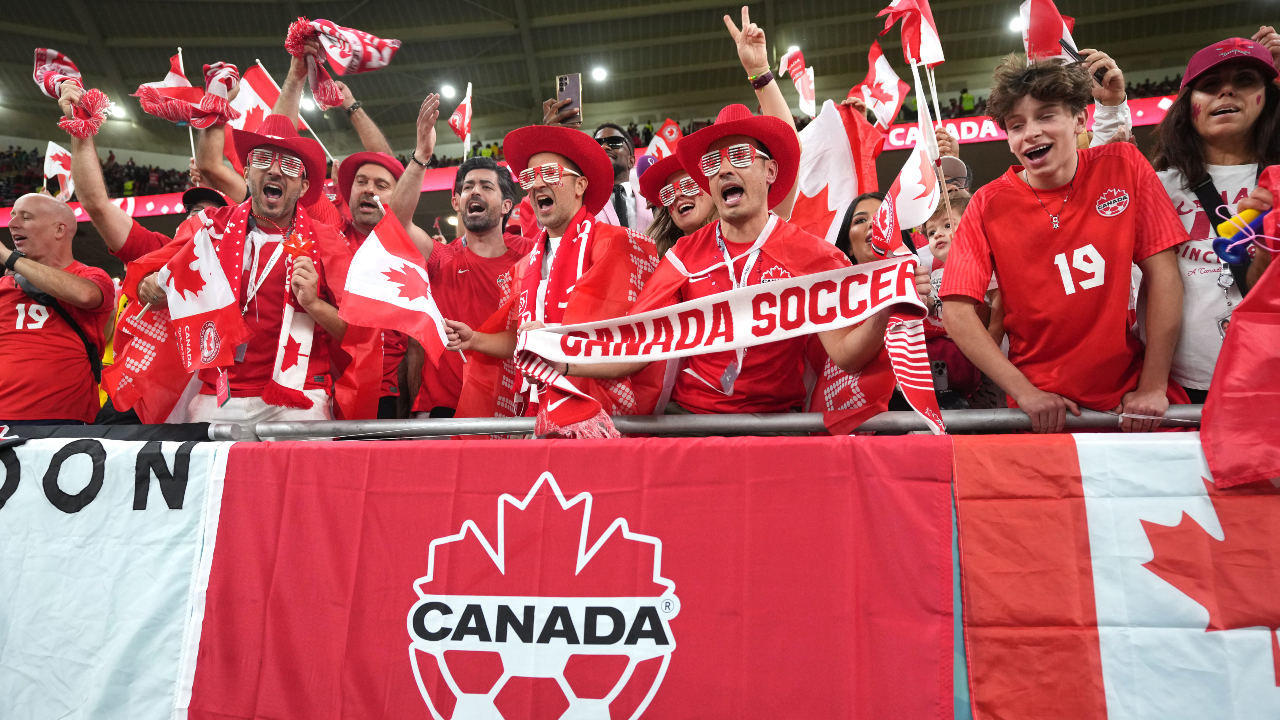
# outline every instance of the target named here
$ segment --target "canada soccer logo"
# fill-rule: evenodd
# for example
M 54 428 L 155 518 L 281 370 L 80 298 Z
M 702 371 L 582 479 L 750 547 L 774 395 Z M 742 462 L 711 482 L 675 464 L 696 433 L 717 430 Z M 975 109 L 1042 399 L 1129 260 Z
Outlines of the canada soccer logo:
M 672 582 L 661 576 L 661 540 L 631 532 L 625 519 L 616 517 L 593 542 L 589 538 L 593 497 L 585 491 L 567 500 L 550 473 L 543 473 L 522 500 L 506 493 L 497 499 L 496 548 L 469 518 L 458 533 L 431 541 L 427 575 L 414 582 L 419 599 L 407 616 L 410 659 L 420 692 L 435 720 L 512 720 L 527 718 L 634 720 L 642 715 L 658 691 L 676 645 L 670 624 L 681 608 Z
M 213 321 L 206 321 L 201 328 L 200 335 L 200 343 L 201 361 L 206 364 L 211 362 L 217 357 L 220 347 L 220 337 L 214 324 Z
M 1122 213 L 1127 209 L 1129 202 L 1129 196 L 1126 190 L 1113 188 L 1104 191 L 1097 201 L 1096 208 L 1098 213 L 1104 217 L 1114 217 Z

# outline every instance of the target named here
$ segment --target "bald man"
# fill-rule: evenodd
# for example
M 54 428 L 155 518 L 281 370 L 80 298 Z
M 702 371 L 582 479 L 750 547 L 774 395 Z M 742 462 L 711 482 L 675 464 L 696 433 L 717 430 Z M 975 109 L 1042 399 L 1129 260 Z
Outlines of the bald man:
M 78 227 L 74 213 L 66 204 L 46 195 L 30 194 L 20 197 L 14 205 L 8 226 L 16 249 L 0 246 L 0 260 L 6 271 L 0 279 L 0 425 L 27 425 L 84 424 L 92 422 L 99 408 L 97 388 L 100 379 L 104 326 L 115 301 L 113 283 L 104 271 L 73 260 L 71 243 Z

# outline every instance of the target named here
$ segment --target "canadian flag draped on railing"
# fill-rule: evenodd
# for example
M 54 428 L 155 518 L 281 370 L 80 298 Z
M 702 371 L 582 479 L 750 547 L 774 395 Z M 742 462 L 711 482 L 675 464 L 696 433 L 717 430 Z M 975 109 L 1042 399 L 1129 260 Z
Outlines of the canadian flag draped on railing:
M 385 40 L 356 29 L 338 26 L 327 19 L 312 21 L 300 16 L 289 28 L 285 46 L 292 56 L 306 58 L 310 88 L 317 104 L 323 111 L 338 106 L 342 100 L 341 93 L 328 73 L 315 57 L 305 52 L 305 41 L 317 38 L 332 68 L 339 76 L 373 71 L 387 66 L 402 43 L 398 40 Z
M 1019 8 L 1024 48 L 1029 59 L 1038 60 L 1059 57 L 1068 58 L 1059 41 L 1064 41 L 1075 50 L 1076 46 L 1071 34 L 1074 24 L 1074 18 L 1061 15 L 1052 0 L 1025 0 Z
M 799 97 L 799 108 L 811 117 L 816 116 L 816 98 L 814 82 L 814 73 L 812 67 L 806 67 L 802 50 L 797 49 L 784 55 L 780 63 L 780 74 L 791 76 Z
M 878 41 L 873 41 L 868 56 L 869 71 L 863 82 L 850 91 L 849 97 L 860 97 L 876 117 L 875 127 L 886 131 L 900 110 L 911 88 L 909 84 L 901 80 L 884 56 Z
M 471 132 L 472 106 L 472 83 L 468 82 L 465 96 L 456 108 L 449 120 L 449 125 L 457 137 L 469 146 L 468 138 Z
M 659 159 L 675 154 L 676 148 L 679 142 L 683 137 L 683 133 L 679 123 L 668 118 L 658 129 L 648 147 L 647 154 Z
M 338 316 L 352 325 L 395 330 L 419 340 L 434 364 L 445 350 L 444 322 L 431 291 L 428 273 L 420 253 L 395 215 L 388 209 L 384 216 L 353 256 L 346 280 L 345 293 Z

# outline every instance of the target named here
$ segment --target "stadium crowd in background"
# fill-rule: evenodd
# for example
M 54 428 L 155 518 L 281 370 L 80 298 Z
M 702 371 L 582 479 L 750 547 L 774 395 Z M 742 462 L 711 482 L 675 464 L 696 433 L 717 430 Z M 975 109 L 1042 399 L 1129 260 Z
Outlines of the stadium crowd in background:
M 1265 248 L 1237 263 L 1213 255 L 1214 228 L 1241 208 L 1269 209 L 1272 196 L 1259 186 L 1265 168 L 1280 163 L 1280 34 L 1265 26 L 1250 39 L 1225 39 L 1196 53 L 1179 77 L 1133 84 L 1104 51 L 1084 49 L 1080 64 L 1011 56 L 994 69 L 991 86 L 945 99 L 943 119 L 988 114 L 1008 135 L 1012 167 L 996 180 L 976 188 L 955 138 L 936 128 L 938 203 L 910 227 L 896 228 L 898 183 L 867 187 L 832 220 L 826 241 L 811 232 L 797 180 L 804 152 L 823 152 L 797 135 L 817 119 L 794 117 L 770 68 L 764 31 L 743 9 L 740 23 L 724 19 L 759 112 L 731 103 L 712 122 L 688 121 L 674 154 L 636 159 L 655 137 L 653 122 L 590 125 L 565 101 L 543 103 L 544 122 L 473 144 L 465 161 L 435 155 L 439 97 L 428 94 L 418 112 L 414 150 L 397 156 L 345 83 L 334 83 L 335 97 L 364 148 L 333 166 L 318 145 L 295 128 L 310 60 L 324 60 L 319 40 L 290 28 L 291 67 L 274 108 L 257 130 L 230 133 L 240 172 L 223 162 L 225 118 L 202 131 L 190 170 L 167 170 L 99 160 L 91 135 L 71 137 L 72 173 L 82 207 L 129 273 L 119 292 L 104 274 L 70 259 L 76 220 L 68 206 L 41 194 L 43 157 L 17 147 L 0 154 L 0 201 L 16 202 L 10 225 L 17 250 L 0 249 L 0 395 L 0 423 L 141 422 L 537 415 L 538 436 L 608 437 L 613 415 L 920 409 L 894 364 L 894 333 L 914 326 L 887 307 L 836 329 L 668 360 L 585 364 L 546 359 L 525 349 L 528 335 L 545 328 L 660 312 L 678 303 L 713 303 L 722 292 L 820 273 L 855 273 L 904 256 L 911 259 L 896 284 L 924 303 L 921 336 L 942 408 L 1021 407 L 1037 432 L 1062 431 L 1067 415 L 1085 408 L 1116 414 L 1124 431 L 1154 431 L 1171 403 L 1204 402 L 1233 309 L 1270 264 Z M 458 164 L 452 199 L 459 239 L 447 244 L 413 224 L 425 169 Z M 187 217 L 172 238 L 142 227 L 108 199 L 183 190 Z M 1151 161 L 1133 145 L 1128 99 L 1177 94 L 1159 128 Z M 58 98 L 71 121 L 86 90 L 64 79 Z M 114 373 L 103 383 L 99 358 L 113 334 Z M 851 120 L 872 133 L 864 101 L 851 96 Z M 920 109 L 911 95 L 896 118 L 911 123 Z M 99 414 L 99 382 L 113 395 Z

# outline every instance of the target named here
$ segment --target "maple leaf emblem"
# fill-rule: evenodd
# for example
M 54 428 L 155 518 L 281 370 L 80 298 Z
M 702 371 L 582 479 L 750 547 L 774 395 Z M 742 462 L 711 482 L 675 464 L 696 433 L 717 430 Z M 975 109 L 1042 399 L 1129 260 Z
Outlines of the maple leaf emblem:
M 921 177 L 920 182 L 924 190 L 912 200 L 918 200 L 929 196 L 934 190 L 937 180 L 935 173 L 929 162 L 927 153 L 918 153 L 920 160 L 920 167 Z
M 1266 626 L 1270 631 L 1277 684 L 1280 688 L 1280 644 L 1275 633 L 1280 627 L 1280 574 L 1274 560 L 1280 556 L 1280 490 L 1269 488 L 1247 488 L 1248 492 L 1221 491 L 1203 477 L 1223 532 L 1223 540 L 1217 540 L 1184 512 L 1178 524 L 1171 527 L 1143 520 L 1143 526 L 1153 549 L 1153 560 L 1142 565 L 1209 611 L 1208 632 Z
M 191 293 L 194 298 L 205 286 L 205 282 L 199 270 L 202 261 L 198 258 L 187 266 L 180 262 L 176 268 L 171 268 L 170 281 L 170 287 L 181 297 L 185 299 L 187 291 Z
M 430 298 L 430 282 L 415 268 L 409 271 L 410 265 L 402 265 L 401 267 L 383 272 L 389 281 L 400 286 L 399 295 L 404 298 L 411 301 L 418 298 Z
M 301 347 L 299 342 L 291 335 L 287 339 L 284 351 L 284 356 L 282 360 L 281 371 L 285 371 L 295 366 L 298 362 Z
M 895 100 L 894 96 L 885 90 L 883 85 L 879 83 L 874 83 L 867 86 L 871 98 L 877 102 L 885 104 L 892 104 Z
M 67 153 L 58 152 L 50 156 L 50 159 L 69 172 L 71 168 L 71 156 Z
M 265 118 L 265 113 L 261 106 L 255 106 L 246 112 L 243 125 L 241 129 L 247 132 L 255 132 L 258 130 Z

